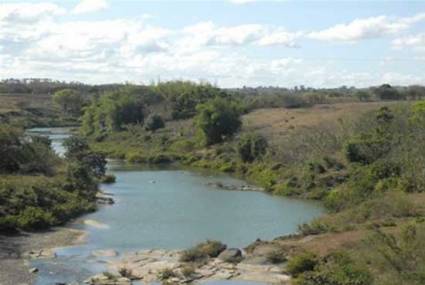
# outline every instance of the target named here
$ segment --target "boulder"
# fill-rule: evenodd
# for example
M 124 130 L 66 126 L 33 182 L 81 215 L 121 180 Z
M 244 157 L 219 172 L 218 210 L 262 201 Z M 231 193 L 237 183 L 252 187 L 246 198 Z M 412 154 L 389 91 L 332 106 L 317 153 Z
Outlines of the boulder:
M 39 271 L 38 268 L 34 267 L 29 269 L 29 273 L 37 273 Z
M 242 252 L 240 249 L 236 248 L 229 248 L 220 253 L 219 257 L 218 255 L 218 259 L 219 259 L 226 262 L 237 262 L 241 260 L 242 258 Z

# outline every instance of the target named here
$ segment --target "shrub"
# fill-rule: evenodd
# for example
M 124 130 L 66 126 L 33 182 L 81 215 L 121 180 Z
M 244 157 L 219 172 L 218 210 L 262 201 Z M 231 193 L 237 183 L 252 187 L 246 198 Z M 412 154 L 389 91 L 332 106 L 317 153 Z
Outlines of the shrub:
M 221 98 L 215 98 L 215 99 L 197 106 L 197 115 L 195 119 L 195 123 L 202 138 L 202 142 L 206 145 L 210 145 L 222 142 L 225 137 L 231 136 L 240 129 L 241 125 L 240 115 L 241 113 L 240 107 L 234 102 Z
M 158 273 L 158 279 L 162 281 L 164 281 L 177 276 L 175 272 L 170 268 L 166 268 L 162 270 Z
M 305 252 L 301 254 L 300 254 L 289 259 L 289 260 L 286 267 L 286 271 L 291 274 L 291 275 L 296 277 L 296 276 L 307 271 L 312 271 L 317 264 L 318 263 L 318 259 L 316 255 L 310 252 Z
M 373 283 L 373 279 L 367 268 L 364 267 L 357 264 L 344 252 L 335 252 L 324 258 L 317 264 L 315 265 L 314 269 L 305 271 L 299 275 L 296 281 L 296 285 L 369 285 Z
M 197 261 L 208 258 L 212 258 L 217 257 L 220 253 L 226 249 L 226 245 L 218 241 L 212 241 L 208 240 L 205 242 L 201 243 L 190 249 L 183 251 L 182 256 L 181 254 L 180 260 L 184 262 L 192 262 Z
M 101 180 L 101 183 L 108 184 L 115 183 L 116 181 L 116 176 L 112 174 L 108 174 L 104 176 L 103 176 Z
M 273 250 L 266 254 L 267 261 L 273 264 L 279 264 L 284 262 L 287 261 L 286 255 L 284 251 L 282 250 Z
M 181 272 L 184 277 L 189 278 L 194 275 L 196 271 L 194 267 L 190 265 L 186 265 L 182 267 Z
M 251 162 L 259 158 L 265 154 L 267 150 L 268 145 L 267 141 L 263 136 L 255 134 L 247 134 L 242 136 L 239 140 L 238 145 L 238 152 L 241 159 L 245 162 Z
M 153 132 L 157 130 L 165 127 L 165 125 L 164 121 L 160 115 L 156 114 L 152 114 L 146 119 L 145 124 L 145 129 L 148 131 L 153 131 Z
M 32 207 L 28 207 L 23 211 L 21 212 L 17 218 L 17 223 L 20 228 L 28 230 L 44 229 L 47 228 L 55 223 L 55 220 L 51 213 L 47 212 L 40 208 Z

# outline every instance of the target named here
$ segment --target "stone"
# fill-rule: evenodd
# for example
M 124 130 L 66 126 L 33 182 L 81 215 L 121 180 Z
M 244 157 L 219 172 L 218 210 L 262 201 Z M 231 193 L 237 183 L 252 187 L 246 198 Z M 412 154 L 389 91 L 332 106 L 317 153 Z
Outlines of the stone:
M 110 249 L 106 249 L 102 250 L 95 250 L 91 252 L 92 255 L 98 257 L 114 257 L 118 256 L 118 252 L 116 250 Z
M 217 258 L 226 262 L 234 262 L 240 260 L 242 257 L 242 252 L 240 249 L 236 248 L 231 248 L 224 250 Z
M 29 273 L 37 273 L 39 271 L 38 268 L 34 267 L 33 267 L 29 269 Z

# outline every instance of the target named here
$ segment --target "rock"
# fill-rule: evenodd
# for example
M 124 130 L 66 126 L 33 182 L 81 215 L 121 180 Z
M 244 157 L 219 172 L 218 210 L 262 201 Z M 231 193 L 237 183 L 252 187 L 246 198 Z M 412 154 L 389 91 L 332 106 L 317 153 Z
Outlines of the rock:
M 91 252 L 92 255 L 98 257 L 114 257 L 118 256 L 118 252 L 116 250 L 110 249 L 106 249 L 102 250 L 96 250 Z
M 240 261 L 242 258 L 242 252 L 240 249 L 236 248 L 229 248 L 220 253 L 219 257 L 217 258 L 226 262 L 233 262 Z
M 34 267 L 33 267 L 29 269 L 29 273 L 37 273 L 39 271 L 38 268 Z
M 87 225 L 100 229 L 107 229 L 110 227 L 107 225 L 94 220 L 86 219 L 88 220 L 84 220 L 83 224 Z
M 34 250 L 24 253 L 24 256 L 27 257 L 34 259 L 45 258 L 56 258 L 56 254 L 54 250 L 52 249 L 42 249 L 40 250 Z

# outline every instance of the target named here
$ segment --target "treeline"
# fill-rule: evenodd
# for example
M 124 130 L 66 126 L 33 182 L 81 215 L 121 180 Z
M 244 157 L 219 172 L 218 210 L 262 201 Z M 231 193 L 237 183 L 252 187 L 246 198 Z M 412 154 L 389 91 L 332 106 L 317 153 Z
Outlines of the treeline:
M 14 231 L 19 229 L 28 230 L 38 230 L 63 223 L 85 212 L 92 211 L 96 208 L 95 199 L 98 181 L 104 176 L 106 161 L 104 157 L 92 151 L 84 139 L 73 137 L 65 141 L 66 153 L 66 159 L 58 157 L 51 148 L 51 141 L 45 137 L 27 135 L 21 130 L 10 125 L 0 124 L 0 231 Z

